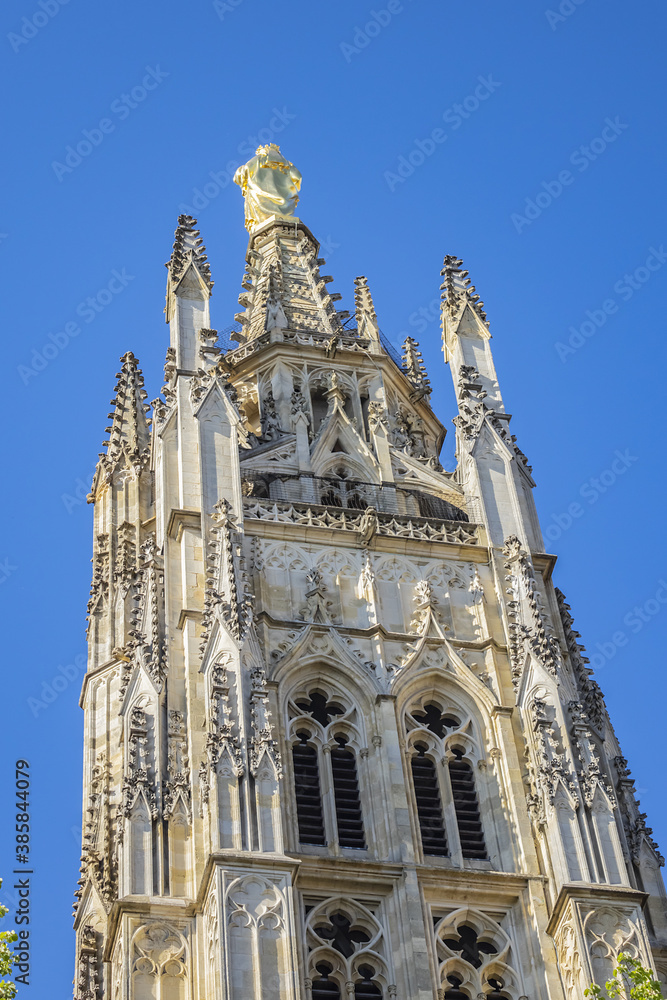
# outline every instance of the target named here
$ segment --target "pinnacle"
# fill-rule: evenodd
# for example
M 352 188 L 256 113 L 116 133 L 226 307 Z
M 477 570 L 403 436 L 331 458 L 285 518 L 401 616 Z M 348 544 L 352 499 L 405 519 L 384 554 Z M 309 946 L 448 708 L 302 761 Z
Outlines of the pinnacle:
M 141 465 L 150 441 L 150 426 L 146 414 L 149 408 L 144 401 L 148 397 L 144 387 L 143 375 L 136 359 L 132 352 L 128 352 L 120 358 L 122 363 L 121 370 L 116 376 L 117 382 L 111 402 L 113 409 L 109 416 L 113 423 L 105 430 L 109 435 L 109 441 L 103 443 L 107 448 L 107 452 L 102 459 L 102 463 L 113 468 L 124 457 L 133 465 Z
M 187 215 L 179 215 L 171 258 L 165 265 L 169 270 L 172 279 L 176 284 L 183 275 L 189 264 L 194 264 L 210 291 L 214 284 L 211 278 L 210 266 L 207 259 L 205 247 L 199 231 L 196 227 L 197 219 Z
M 467 301 L 484 323 L 488 326 L 484 305 L 476 291 L 475 286 L 470 284 L 469 272 L 463 269 L 463 261 L 455 256 L 451 255 L 445 255 L 441 275 L 445 279 L 440 287 L 442 294 L 443 307 L 451 317 L 460 316 Z
M 423 361 L 422 353 L 418 349 L 420 344 L 413 338 L 408 336 L 403 344 L 402 353 L 402 369 L 416 390 L 417 390 L 423 395 L 431 394 L 432 390 L 425 365 Z
M 366 276 L 360 276 L 354 279 L 355 291 L 355 310 L 358 324 L 361 325 L 361 315 L 365 314 L 374 320 L 376 319 L 376 313 L 371 293 L 368 287 L 368 282 Z

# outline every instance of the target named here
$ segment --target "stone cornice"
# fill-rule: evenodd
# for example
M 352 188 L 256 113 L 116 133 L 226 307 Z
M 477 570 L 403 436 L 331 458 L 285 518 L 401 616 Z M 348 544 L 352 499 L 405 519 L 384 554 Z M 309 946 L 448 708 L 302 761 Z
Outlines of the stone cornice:
M 584 883 L 574 884 L 570 883 L 562 886 L 552 912 L 546 929 L 548 934 L 554 936 L 565 908 L 570 900 L 587 900 L 598 903 L 605 903 L 616 904 L 626 902 L 643 907 L 649 897 L 648 893 L 627 886 L 592 883 Z

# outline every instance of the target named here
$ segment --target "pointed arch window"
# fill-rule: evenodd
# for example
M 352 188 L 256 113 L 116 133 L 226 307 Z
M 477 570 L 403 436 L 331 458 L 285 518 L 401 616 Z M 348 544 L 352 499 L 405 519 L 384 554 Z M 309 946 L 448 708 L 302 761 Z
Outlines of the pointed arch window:
M 375 913 L 358 901 L 337 899 L 324 900 L 312 908 L 307 906 L 306 935 L 308 947 L 316 964 L 312 976 L 312 1000 L 325 1000 L 341 995 L 335 990 L 341 990 L 347 1000 L 374 1000 L 385 997 L 385 985 L 390 982 L 382 927 Z M 395 996 L 395 986 L 389 986 L 388 992 Z
M 428 748 L 426 744 L 418 743 L 415 747 L 416 753 L 411 760 L 412 775 L 422 842 L 424 853 L 437 856 L 448 856 L 448 850 L 441 799 L 434 761 L 426 755 Z
M 330 978 L 332 967 L 325 963 L 320 963 L 316 968 L 318 975 L 312 982 L 312 1000 L 340 1000 L 341 995 L 339 986 L 335 980 Z
M 411 766 L 413 787 L 424 855 L 447 856 L 451 852 L 465 859 L 484 860 L 488 858 L 474 773 L 469 757 L 473 742 L 469 735 L 470 722 L 451 711 L 447 711 L 434 701 L 429 701 L 408 713 L 408 726 L 414 734 L 411 750 Z M 447 810 L 452 806 L 457 826 L 447 831 Z M 446 769 L 438 768 L 436 761 L 445 757 L 449 760 Z M 420 730 L 426 738 L 421 739 Z
M 324 691 L 315 689 L 292 702 L 292 712 L 299 715 L 293 722 L 292 755 L 299 843 L 316 847 L 335 843 L 342 848 L 365 849 L 366 843 L 356 748 L 359 744 L 353 722 L 356 711 Z
M 482 826 L 473 770 L 469 760 L 465 759 L 465 749 L 458 746 L 450 748 L 453 756 L 449 761 L 449 775 L 463 858 L 485 859 L 487 855 Z
M 338 746 L 331 750 L 331 761 L 338 836 L 338 842 L 341 847 L 364 848 L 365 842 L 357 770 L 356 756 L 347 746 L 346 736 L 339 735 L 335 737 Z
M 383 996 L 382 990 L 374 980 L 375 975 L 375 971 L 372 966 L 364 965 L 359 968 L 359 974 L 364 978 L 355 984 L 355 1000 L 374 1000 Z
M 309 744 L 310 733 L 302 730 L 297 735 L 299 742 L 292 745 L 292 753 L 297 816 L 300 842 L 304 844 L 324 846 L 326 842 L 324 826 L 317 750 Z
M 446 1000 L 469 1000 L 480 995 L 489 1000 L 508 1000 L 524 992 L 519 977 L 510 964 L 511 956 L 511 943 L 509 937 L 498 923 L 483 912 L 464 906 L 435 921 L 435 946 L 439 969 L 439 978 Z

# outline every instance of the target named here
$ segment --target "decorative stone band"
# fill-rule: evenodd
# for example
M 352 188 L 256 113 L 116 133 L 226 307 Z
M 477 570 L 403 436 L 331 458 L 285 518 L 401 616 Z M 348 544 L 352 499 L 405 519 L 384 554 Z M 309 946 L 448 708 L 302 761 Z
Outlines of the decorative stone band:
M 361 513 L 347 513 L 343 510 L 334 513 L 326 506 L 252 499 L 244 502 L 244 517 L 254 519 L 356 532 L 362 537 L 362 543 L 368 544 L 373 534 L 443 543 L 478 545 L 477 526 L 468 523 L 454 522 L 430 518 L 379 513 L 371 510 Z

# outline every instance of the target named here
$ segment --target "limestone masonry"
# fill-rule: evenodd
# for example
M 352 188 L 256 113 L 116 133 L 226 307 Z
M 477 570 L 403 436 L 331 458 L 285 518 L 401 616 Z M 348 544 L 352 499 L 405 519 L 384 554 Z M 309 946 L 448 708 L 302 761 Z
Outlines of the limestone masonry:
M 366 278 L 356 278 L 354 316 L 338 311 L 316 240 L 301 220 L 288 214 L 259 218 L 252 216 L 235 342 L 222 344 L 209 318 L 212 277 L 195 219 L 181 215 L 168 268 L 166 316 L 171 331 L 162 394 L 149 407 L 136 357 L 124 355 L 89 501 L 94 504 L 93 576 L 89 609 L 89 662 L 81 699 L 85 714 L 83 856 L 75 913 L 77 1000 L 549 1000 L 581 999 L 590 981 L 606 979 L 620 950 L 667 972 L 667 918 L 658 853 L 565 599 L 550 579 L 556 557 L 546 554 L 532 496 L 531 468 L 512 436 L 495 372 L 485 311 L 459 259 L 445 256 L 442 289 L 443 343 L 458 400 L 456 472 L 443 471 L 438 456 L 446 431 L 430 406 L 431 386 L 416 342 L 408 337 L 400 360 L 382 337 Z M 278 154 L 270 150 L 260 169 L 276 169 Z

